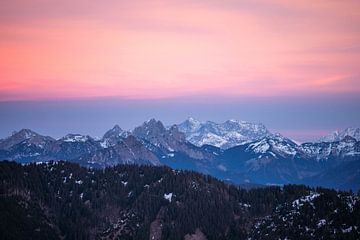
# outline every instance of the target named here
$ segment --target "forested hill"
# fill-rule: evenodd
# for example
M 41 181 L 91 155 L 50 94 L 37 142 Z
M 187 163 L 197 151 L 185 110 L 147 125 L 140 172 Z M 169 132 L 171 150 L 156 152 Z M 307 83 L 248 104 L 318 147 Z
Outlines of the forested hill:
M 123 165 L 97 170 L 83 168 L 76 164 L 61 161 L 38 164 L 21 165 L 14 162 L 2 161 L 0 167 L 0 239 L 182 239 L 355 239 L 360 239 L 360 206 L 359 197 L 350 193 L 318 188 L 314 189 L 299 185 L 287 185 L 283 187 L 269 187 L 246 190 L 232 185 L 228 185 L 212 177 L 202 175 L 194 172 L 173 170 L 167 167 Z

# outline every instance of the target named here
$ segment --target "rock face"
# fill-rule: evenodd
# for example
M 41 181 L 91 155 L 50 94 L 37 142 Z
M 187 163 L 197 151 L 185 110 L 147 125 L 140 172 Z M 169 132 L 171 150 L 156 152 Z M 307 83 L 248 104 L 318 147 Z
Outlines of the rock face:
M 318 142 L 331 142 L 340 141 L 346 137 L 347 136 L 349 136 L 357 140 L 358 141 L 360 141 L 360 128 L 347 128 L 343 131 L 335 131 L 327 135 L 320 138 Z
M 197 159 L 204 159 L 210 156 L 205 153 L 188 142 L 186 140 L 184 133 L 180 132 L 175 124 L 168 129 L 167 130 L 164 126 L 160 121 L 156 121 L 155 119 L 151 119 L 151 120 L 144 122 L 141 126 L 137 127 L 132 131 L 133 135 L 140 139 L 144 140 L 152 145 L 164 154 L 179 152 L 184 154 L 192 158 Z
M 130 133 L 120 128 L 119 125 L 115 125 L 114 127 L 105 133 L 100 143 L 103 148 L 105 148 L 113 146 L 124 140 L 126 137 L 130 135 Z
M 118 142 L 118 143 L 104 149 L 100 149 L 92 154 L 88 154 L 84 156 L 80 157 L 79 161 L 89 165 L 95 164 L 102 167 L 107 166 L 112 166 L 118 164 L 135 164 L 156 165 L 160 165 L 159 159 L 150 151 L 138 140 L 133 136 L 130 135 L 122 141 Z
M 5 139 L 0 140 L 0 149 L 7 150 L 11 149 L 14 146 L 21 143 L 25 144 L 29 146 L 34 146 L 40 148 L 45 148 L 47 144 L 51 143 L 55 141 L 56 140 L 50 137 L 40 135 L 29 129 L 22 129 L 21 131 L 15 132 L 9 137 Z
M 197 146 L 207 145 L 205 144 L 211 145 L 225 149 L 260 139 L 267 136 L 270 136 L 271 134 L 266 128 L 263 124 L 257 124 L 243 121 L 231 120 L 226 121 L 222 123 L 217 123 L 209 121 L 201 122 L 193 118 L 188 118 L 187 120 L 179 124 L 179 130 L 185 133 L 187 140 Z
M 28 129 L 23 129 L 18 132 L 14 132 L 14 134 L 7 138 L 0 141 L 0 159 L 14 159 L 16 160 L 21 159 L 25 159 L 34 160 L 43 155 L 47 155 L 51 150 L 56 140 L 50 137 L 40 135 Z

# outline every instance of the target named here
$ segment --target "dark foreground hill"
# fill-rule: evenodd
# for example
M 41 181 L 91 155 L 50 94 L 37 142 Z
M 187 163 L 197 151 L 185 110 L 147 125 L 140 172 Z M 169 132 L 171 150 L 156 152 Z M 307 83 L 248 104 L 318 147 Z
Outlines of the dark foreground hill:
M 96 170 L 88 169 L 72 163 L 60 161 L 41 164 L 20 165 L 14 162 L 0 162 L 0 239 L 181 239 L 192 240 L 199 239 L 360 239 L 360 206 L 359 197 L 350 193 L 319 188 L 313 189 L 300 185 L 287 185 L 283 187 L 275 187 L 257 188 L 246 190 L 232 185 L 228 185 L 212 177 L 188 171 L 178 171 L 165 167 L 122 165 Z

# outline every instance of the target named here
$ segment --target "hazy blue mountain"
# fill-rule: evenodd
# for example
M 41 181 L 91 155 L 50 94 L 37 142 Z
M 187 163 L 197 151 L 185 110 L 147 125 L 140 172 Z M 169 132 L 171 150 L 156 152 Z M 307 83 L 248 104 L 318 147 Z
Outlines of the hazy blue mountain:
M 77 134 L 69 134 L 57 140 L 50 137 L 42 136 L 30 130 L 26 129 L 20 131 L 7 138 L 0 141 L 0 160 L 15 160 L 22 163 L 55 160 L 66 160 L 76 162 L 86 166 L 97 167 L 102 167 L 125 164 L 166 165 L 176 169 L 186 169 L 212 175 L 229 182 L 251 185 L 278 185 L 290 183 L 303 183 L 314 185 L 356 190 L 360 188 L 359 178 L 360 166 L 360 142 L 348 135 L 338 141 L 330 142 L 319 142 L 299 144 L 279 134 L 271 134 L 261 130 L 266 136 L 247 142 L 243 142 L 239 145 L 226 149 L 212 145 L 205 144 L 200 147 L 193 144 L 187 140 L 185 135 L 176 124 L 166 129 L 160 120 L 150 119 L 130 132 L 124 131 L 117 125 L 105 133 L 102 139 L 96 140 L 89 136 Z M 229 131 L 236 131 L 239 122 L 229 122 L 224 124 Z M 198 128 L 195 120 L 188 121 L 187 126 L 190 130 Z M 208 122 L 207 130 L 213 124 Z M 342 170 L 337 172 L 337 168 Z

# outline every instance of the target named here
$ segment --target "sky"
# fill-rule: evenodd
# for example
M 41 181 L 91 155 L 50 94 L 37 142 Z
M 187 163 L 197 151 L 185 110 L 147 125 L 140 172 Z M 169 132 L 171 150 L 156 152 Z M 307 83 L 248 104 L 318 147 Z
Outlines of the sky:
M 20 128 L 32 128 L 44 134 L 60 136 L 69 132 L 77 132 L 99 135 L 116 123 L 127 130 L 154 116 L 167 124 L 178 123 L 190 116 L 203 120 L 225 121 L 230 118 L 264 123 L 270 129 L 300 141 L 315 139 L 328 132 L 352 126 L 360 127 L 360 0 L 337 1 L 333 0 L 300 1 L 266 0 L 261 1 L 215 0 L 194 1 L 186 0 L 159 1 L 135 0 L 131 1 L 111 0 L 104 1 L 96 0 L 2 0 L 0 6 L 0 139 Z

